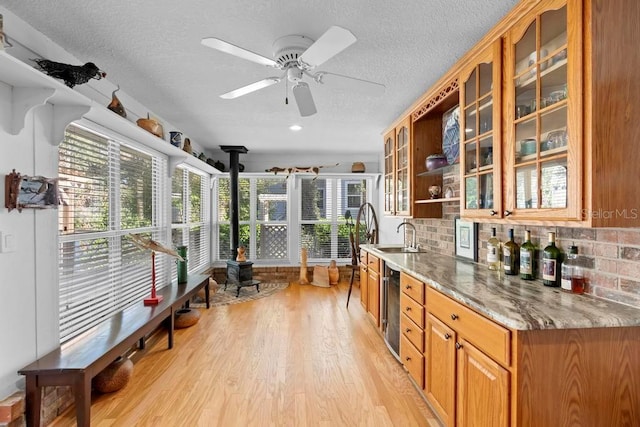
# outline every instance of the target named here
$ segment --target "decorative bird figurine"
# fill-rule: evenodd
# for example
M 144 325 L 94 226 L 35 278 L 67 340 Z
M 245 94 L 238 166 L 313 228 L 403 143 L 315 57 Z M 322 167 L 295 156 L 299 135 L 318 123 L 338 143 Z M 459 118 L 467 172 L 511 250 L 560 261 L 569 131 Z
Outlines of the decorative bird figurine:
M 139 234 L 129 234 L 129 238 L 130 238 L 134 245 L 142 249 L 150 250 L 154 252 L 161 252 L 169 255 L 176 258 L 181 261 L 185 261 L 176 251 L 161 244 L 149 238 L 142 236 Z
M 75 85 L 87 83 L 91 78 L 99 80 L 104 77 L 106 77 L 106 73 L 102 71 L 93 63 L 89 62 L 81 66 L 77 66 L 68 64 L 60 63 L 44 59 L 34 59 L 33 61 L 37 63 L 39 69 L 44 72 L 49 76 L 63 80 L 68 87 L 73 88 Z
M 124 118 L 127 116 L 126 111 L 123 105 L 120 101 L 115 94 L 116 92 L 120 90 L 120 86 L 118 85 L 116 91 L 115 89 L 112 93 L 112 99 L 107 108 L 112 111 L 121 116 Z

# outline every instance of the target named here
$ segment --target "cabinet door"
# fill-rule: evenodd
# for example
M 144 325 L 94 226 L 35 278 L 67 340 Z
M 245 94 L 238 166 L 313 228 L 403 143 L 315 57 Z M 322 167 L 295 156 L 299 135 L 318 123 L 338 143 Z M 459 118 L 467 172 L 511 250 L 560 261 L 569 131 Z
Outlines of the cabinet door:
M 425 375 L 425 390 L 427 398 L 436 411 L 444 426 L 455 426 L 455 391 L 456 335 L 454 331 L 429 313 L 427 317 L 427 328 L 426 333 L 427 337 L 425 359 L 426 366 Z
M 465 130 L 461 134 L 461 217 L 498 218 L 502 216 L 501 111 L 501 70 L 502 46 L 499 38 L 495 43 L 478 56 L 473 66 L 462 70 L 460 90 L 460 128 Z
M 581 42 L 582 32 L 580 0 L 545 0 L 533 12 L 514 26 L 507 36 L 506 57 L 506 140 L 505 144 L 506 176 L 506 202 L 504 215 L 516 219 L 579 219 L 582 195 L 581 181 L 582 173 L 582 54 Z
M 361 262 L 359 271 L 360 291 L 360 297 L 361 303 L 365 310 L 368 311 L 368 276 L 366 263 Z
M 396 135 L 395 130 L 392 130 L 384 136 L 384 213 L 387 215 L 395 215 L 395 165 Z
M 380 293 L 379 274 L 368 267 L 368 311 L 377 326 L 380 326 Z
M 457 394 L 456 425 L 460 427 L 507 427 L 509 423 L 509 372 L 464 340 L 459 340 L 457 355 Z
M 411 212 L 410 188 L 411 184 L 410 180 L 411 178 L 410 161 L 409 157 L 410 153 L 410 134 L 411 122 L 409 116 L 396 129 L 395 169 L 395 190 L 394 194 L 396 210 L 396 215 L 401 216 L 409 216 Z

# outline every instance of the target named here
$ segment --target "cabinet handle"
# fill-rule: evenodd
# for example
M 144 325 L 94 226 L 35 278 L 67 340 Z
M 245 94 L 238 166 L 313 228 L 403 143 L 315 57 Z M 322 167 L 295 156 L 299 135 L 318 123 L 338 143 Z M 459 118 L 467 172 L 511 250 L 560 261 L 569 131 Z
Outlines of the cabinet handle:
M 444 334 L 444 339 L 447 340 L 451 338 L 451 335 L 447 333 Z
M 411 329 L 410 328 L 406 328 L 405 331 L 406 333 L 410 333 L 411 331 Z
M 411 285 L 406 285 L 405 288 L 406 289 L 408 290 L 412 288 Z
M 490 212 L 490 216 L 494 216 L 498 214 L 497 213 L 496 211 L 492 209 Z
M 459 316 L 455 314 L 451 314 L 451 319 L 454 320 L 458 319 Z
M 411 307 L 407 306 L 406 309 L 406 311 L 411 311 Z
M 455 346 L 458 350 L 462 348 L 464 346 L 461 343 L 457 342 L 456 342 Z
M 505 210 L 504 213 L 505 216 L 509 216 L 513 213 L 511 211 L 507 210 Z
M 406 357 L 405 359 L 407 362 L 412 360 L 411 359 L 410 357 Z

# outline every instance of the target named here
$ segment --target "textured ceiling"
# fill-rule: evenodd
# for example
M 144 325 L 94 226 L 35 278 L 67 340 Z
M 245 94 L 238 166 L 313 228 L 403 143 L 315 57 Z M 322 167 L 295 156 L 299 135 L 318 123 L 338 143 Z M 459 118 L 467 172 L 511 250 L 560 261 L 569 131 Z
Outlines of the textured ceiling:
M 413 0 L 396 2 L 381 0 L 234 0 L 197 0 L 180 2 L 165 0 L 139 2 L 104 0 L 73 1 L 3 0 L 2 5 L 82 61 L 93 61 L 108 74 L 107 79 L 206 148 L 217 151 L 220 144 L 244 145 L 253 153 L 332 152 L 336 153 L 381 152 L 381 131 L 397 118 L 494 25 L 518 0 Z M 285 105 L 285 82 L 233 100 L 218 98 L 222 93 L 279 73 L 272 69 L 201 46 L 202 37 L 216 37 L 271 58 L 273 40 L 285 35 L 298 34 L 316 39 L 332 25 L 346 27 L 358 38 L 357 42 L 317 69 L 382 83 L 387 87 L 381 98 L 336 91 L 309 81 L 318 112 L 315 116 L 301 118 L 290 92 L 290 104 Z M 287 127 L 295 123 L 302 125 L 304 130 L 292 133 Z

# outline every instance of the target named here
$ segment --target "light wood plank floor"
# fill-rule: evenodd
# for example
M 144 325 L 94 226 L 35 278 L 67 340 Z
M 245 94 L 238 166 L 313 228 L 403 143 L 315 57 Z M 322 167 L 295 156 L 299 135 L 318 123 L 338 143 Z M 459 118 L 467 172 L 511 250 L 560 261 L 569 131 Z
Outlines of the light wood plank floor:
M 347 284 L 323 288 L 292 284 L 284 291 L 256 301 L 201 310 L 202 316 L 198 324 L 190 328 L 176 331 L 174 350 L 166 350 L 166 335 L 162 334 L 142 355 L 136 354 L 134 373 L 128 385 L 116 393 L 94 396 L 92 408 L 92 426 L 406 426 L 435 426 L 439 425 L 401 366 L 389 353 L 381 337 L 359 303 L 359 289 L 355 288 L 349 309 L 345 308 Z M 72 408 L 52 424 L 57 427 L 75 426 L 74 412 Z

